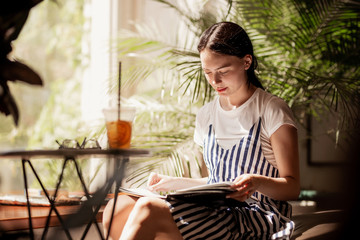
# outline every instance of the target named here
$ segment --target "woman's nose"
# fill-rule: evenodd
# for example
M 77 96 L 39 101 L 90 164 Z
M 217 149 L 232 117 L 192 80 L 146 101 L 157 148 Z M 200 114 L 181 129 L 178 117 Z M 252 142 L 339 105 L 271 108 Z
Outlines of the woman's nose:
M 216 72 L 213 76 L 212 81 L 213 84 L 216 84 L 221 82 L 221 78 L 219 74 L 217 73 Z

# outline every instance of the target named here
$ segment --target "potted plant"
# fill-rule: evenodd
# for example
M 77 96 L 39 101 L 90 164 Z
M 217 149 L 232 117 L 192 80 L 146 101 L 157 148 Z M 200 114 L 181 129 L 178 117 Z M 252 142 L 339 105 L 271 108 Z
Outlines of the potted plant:
M 28 66 L 21 62 L 11 58 L 12 42 L 17 39 L 28 17 L 30 10 L 43 0 L 16 0 L 12 1 L 0 1 L 0 40 L 1 38 L 0 47 L 0 112 L 3 114 L 12 116 L 15 124 L 17 126 L 19 122 L 19 111 L 15 101 L 11 93 L 8 85 L 8 81 L 21 81 L 33 85 L 42 85 L 42 80 L 38 74 Z

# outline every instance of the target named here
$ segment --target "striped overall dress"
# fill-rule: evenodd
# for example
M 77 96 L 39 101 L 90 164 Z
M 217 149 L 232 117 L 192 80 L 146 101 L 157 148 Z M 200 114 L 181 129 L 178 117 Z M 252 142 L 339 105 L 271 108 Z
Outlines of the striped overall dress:
M 255 192 L 251 198 L 256 200 L 248 202 L 238 202 L 234 204 L 212 207 L 207 204 L 204 205 L 179 201 L 169 201 L 170 210 L 175 221 L 184 239 L 217 239 L 221 240 L 240 239 L 289 239 L 294 229 L 294 223 L 290 220 L 291 212 L 291 206 L 287 202 L 274 200 L 257 192 Z M 260 141 L 261 118 L 260 118 L 251 128 L 248 135 L 239 140 L 239 142 L 229 149 L 224 149 L 217 144 L 212 123 L 209 127 L 207 136 L 204 142 L 204 159 L 209 171 L 208 183 L 213 183 L 225 181 L 233 181 L 238 175 L 249 173 L 259 174 L 271 177 L 279 177 L 278 170 L 267 161 L 262 153 Z

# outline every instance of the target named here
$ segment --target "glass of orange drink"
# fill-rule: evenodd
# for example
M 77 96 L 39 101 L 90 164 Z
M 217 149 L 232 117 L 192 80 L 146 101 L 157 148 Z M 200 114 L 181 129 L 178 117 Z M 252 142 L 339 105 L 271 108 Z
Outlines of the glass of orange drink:
M 121 106 L 120 111 L 120 115 L 118 109 L 119 108 L 109 108 L 103 109 L 104 117 L 105 117 L 107 134 L 109 147 L 111 149 L 126 149 L 130 148 L 131 143 L 132 129 L 132 123 L 135 116 L 136 111 L 135 107 L 129 106 Z

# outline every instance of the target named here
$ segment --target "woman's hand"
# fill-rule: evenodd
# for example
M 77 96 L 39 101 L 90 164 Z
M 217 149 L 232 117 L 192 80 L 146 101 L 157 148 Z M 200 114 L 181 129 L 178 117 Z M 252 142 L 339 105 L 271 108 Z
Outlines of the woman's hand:
M 225 197 L 230 198 L 232 198 L 239 201 L 244 201 L 251 197 L 253 194 L 258 188 L 260 184 L 260 177 L 259 175 L 251 174 L 244 174 L 242 175 L 237 177 L 233 182 L 232 188 L 236 189 L 238 191 L 229 194 Z
M 147 188 L 151 191 L 170 191 L 176 189 L 176 184 L 180 181 L 176 181 L 174 177 L 172 177 L 160 174 L 153 172 L 151 172 L 149 178 L 148 177 Z
M 195 178 L 173 177 L 160 174 L 153 172 L 151 172 L 149 178 L 148 177 L 147 188 L 151 191 L 162 191 L 166 192 L 176 190 L 193 187 L 196 186 L 206 184 L 207 180 L 207 178 Z

